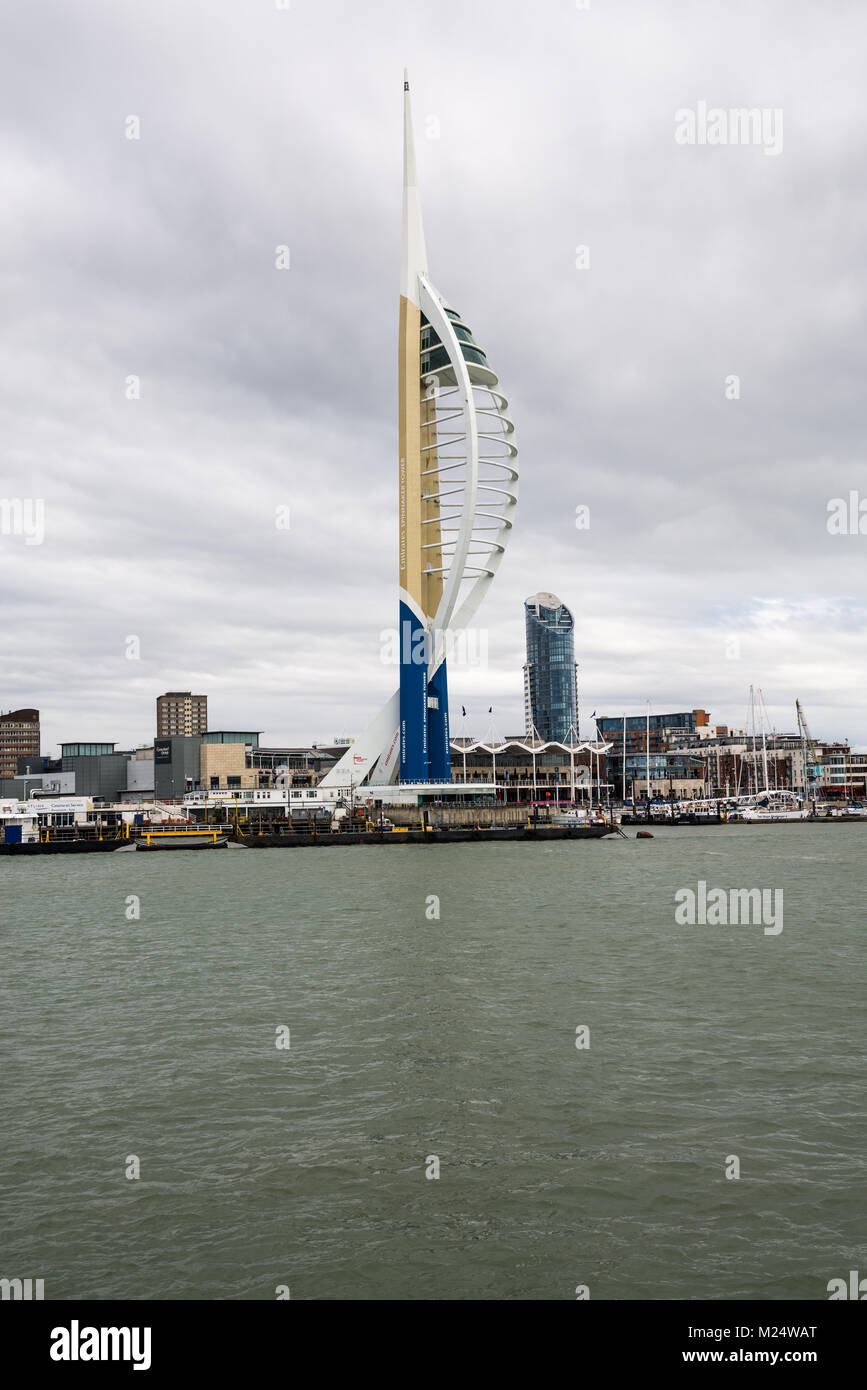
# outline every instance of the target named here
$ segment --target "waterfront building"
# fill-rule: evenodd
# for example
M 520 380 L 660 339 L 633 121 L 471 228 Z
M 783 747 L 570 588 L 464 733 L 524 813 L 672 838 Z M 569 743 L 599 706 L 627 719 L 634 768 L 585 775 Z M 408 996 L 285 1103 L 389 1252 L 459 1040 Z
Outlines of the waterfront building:
M 652 714 L 642 714 L 630 716 L 599 716 L 594 719 L 599 734 L 612 743 L 612 757 L 619 757 L 622 749 L 625 724 L 626 752 L 645 751 L 649 721 L 650 753 L 665 751 L 673 739 L 682 741 L 703 730 L 711 733 L 710 716 L 705 710 L 698 709 L 687 712 Z
M 18 771 L 18 760 L 23 757 L 32 756 L 38 757 L 40 752 L 40 723 L 38 710 L 29 708 L 10 711 L 0 715 L 0 778 L 14 778 Z
M 314 787 L 345 752 L 348 741 L 339 745 L 275 747 L 257 748 L 250 754 L 249 765 L 259 771 L 260 785 L 295 786 Z
M 850 795 L 854 798 L 867 799 L 867 753 L 849 751 L 847 755 L 847 783 Z
M 726 797 L 751 794 L 764 787 L 764 768 L 767 763 L 769 788 L 780 790 L 803 790 L 803 757 L 800 739 L 793 735 L 768 736 L 764 752 L 760 740 L 747 737 L 743 731 L 730 731 L 723 727 L 718 734 L 708 730 L 712 736 L 693 735 L 671 740 L 665 757 L 670 764 L 690 762 L 701 782 L 695 796 Z M 638 779 L 644 778 L 643 759 L 640 754 L 628 761 L 628 766 L 635 766 Z
M 207 696 L 193 694 L 188 691 L 173 691 L 161 695 L 156 699 L 157 737 L 190 736 L 207 732 Z
M 126 769 L 126 790 L 121 799 L 130 802 L 141 802 L 153 800 L 155 787 L 154 749 L 152 744 L 138 746 L 128 757 Z
M 201 788 L 252 788 L 260 785 L 261 776 L 252 761 L 259 748 L 260 731 L 238 730 L 215 730 L 199 735 L 180 735 L 154 740 L 154 791 L 156 799 L 163 801 L 175 800 Z
M 195 790 L 200 784 L 200 752 L 202 740 L 202 735 L 186 736 L 176 736 L 154 739 L 154 792 L 155 800 L 163 802 L 183 797 L 187 792 Z
M 48 755 L 40 753 L 33 753 L 23 756 L 19 755 L 16 776 L 28 776 L 60 770 L 60 758 L 52 758 Z
M 627 799 L 647 794 L 647 761 L 649 755 L 651 796 L 695 797 L 707 794 L 702 760 L 694 755 L 691 748 L 680 747 L 713 733 L 708 712 L 702 709 L 689 711 L 625 716 L 596 716 L 595 721 L 598 735 L 611 745 L 606 774 L 620 796 L 624 782 L 624 759 Z
M 201 734 L 202 743 L 206 745 L 215 744 L 241 744 L 252 751 L 258 749 L 261 731 L 239 730 L 215 730 Z
M 75 789 L 75 780 L 73 772 L 60 772 L 59 765 L 53 770 L 33 773 L 29 772 L 20 773 L 13 779 L 0 779 L 0 797 L 25 801 L 35 795 L 51 795 L 72 794 Z
M 710 793 L 705 778 L 705 765 L 700 759 L 690 756 L 670 754 L 651 754 L 649 759 L 650 799 L 679 800 L 701 799 Z M 626 795 L 628 800 L 647 799 L 647 760 L 643 754 L 637 755 L 629 754 L 626 759 Z M 622 790 L 622 762 L 614 764 L 616 779 L 615 783 L 618 798 Z
M 540 592 L 525 600 L 526 660 L 524 671 L 525 731 L 528 736 L 562 742 L 578 741 L 577 668 L 574 655 L 574 619 L 569 609 L 552 593 Z
M 153 749 L 150 745 L 131 750 L 118 750 L 113 742 L 78 741 L 61 744 L 61 755 L 57 760 L 45 757 L 20 759 L 16 779 L 0 779 L 0 795 L 13 795 L 25 800 L 32 795 L 85 797 L 97 802 L 113 803 L 131 800 L 144 800 L 154 795 Z
M 765 731 L 764 740 L 759 732 L 698 723 L 694 731 L 668 735 L 651 727 L 651 782 L 654 795 L 729 797 L 749 795 L 764 791 L 790 791 L 798 795 L 843 800 L 867 795 L 867 755 L 852 753 L 847 743 L 817 743 L 818 775 L 812 776 L 812 754 L 806 747 L 802 733 Z M 627 730 L 627 796 L 645 794 L 645 737 L 640 729 Z M 622 784 L 622 764 L 618 747 L 612 749 L 611 774 L 619 791 Z M 626 725 L 643 723 L 645 716 L 637 716 Z M 682 715 L 661 717 L 682 720 Z M 694 778 L 691 790 L 685 779 Z
M 552 801 L 608 801 L 612 790 L 606 779 L 606 755 L 609 745 L 600 742 L 547 740 L 525 736 L 494 740 L 479 740 L 461 737 L 452 740 L 452 781 L 471 786 L 486 782 L 496 793 L 497 799 L 508 802 L 525 803 Z
M 130 755 L 129 751 L 119 751 L 113 742 L 80 741 L 61 744 L 61 771 L 74 774 L 74 790 L 77 797 L 97 798 L 112 803 L 122 800 L 127 784 L 127 765 Z
M 247 766 L 247 747 L 243 742 L 223 743 L 207 743 L 203 740 L 200 749 L 200 760 L 198 784 L 203 788 L 238 787 L 251 787 L 259 785 L 259 774 Z
M 251 765 L 251 758 L 259 746 L 260 731 L 211 731 L 201 736 L 198 780 L 196 784 L 203 788 L 236 787 L 246 788 L 258 786 L 260 782 L 259 773 Z
M 503 556 L 517 505 L 517 451 L 507 401 L 487 357 L 463 315 L 448 304 L 429 276 L 415 159 L 408 80 L 404 79 L 403 235 L 398 340 L 398 619 L 399 685 L 385 707 L 322 780 L 329 786 L 355 786 L 365 782 L 451 784 L 447 665 L 450 634 L 467 631 Z
M 821 773 L 818 788 L 820 794 L 831 799 L 861 799 L 867 796 L 867 754 L 852 752 L 847 742 L 819 744 Z

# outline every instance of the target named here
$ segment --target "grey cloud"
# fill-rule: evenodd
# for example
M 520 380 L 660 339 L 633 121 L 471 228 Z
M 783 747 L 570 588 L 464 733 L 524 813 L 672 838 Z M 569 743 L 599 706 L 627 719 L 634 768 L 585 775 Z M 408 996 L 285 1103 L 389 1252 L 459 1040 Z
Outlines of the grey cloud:
M 719 722 L 742 723 L 748 684 L 762 684 L 778 726 L 792 725 L 794 696 L 804 698 L 816 733 L 864 742 L 864 538 L 827 535 L 826 500 L 867 485 L 863 451 L 865 108 L 860 62 L 867 22 L 857 5 L 836 7 L 833 23 L 812 5 L 613 6 L 440 5 L 433 25 L 428 6 L 294 3 L 289 11 L 224 3 L 21 7 L 9 20 L 0 87 L 6 179 L 1 496 L 44 496 L 49 520 L 45 545 L 25 550 L 19 537 L 0 537 L 3 649 L 0 704 L 41 706 L 46 742 L 93 735 L 130 743 L 153 734 L 153 697 L 173 684 L 208 690 L 214 724 L 253 724 L 276 741 L 356 731 L 392 689 L 394 672 L 379 663 L 380 632 L 394 622 L 396 571 L 396 328 L 400 193 L 400 86 L 405 61 L 412 78 L 431 273 L 486 346 L 513 404 L 522 459 L 521 505 L 513 545 L 477 621 L 488 629 L 489 668 L 452 672 L 452 693 L 483 725 L 493 701 L 501 731 L 521 728 L 522 598 L 551 587 L 576 610 L 583 712 L 706 705 Z M 698 101 L 784 108 L 784 152 L 773 160 L 755 148 L 682 148 L 673 141 L 674 111 Z M 124 661 L 125 634 L 142 636 L 142 662 Z M 292 531 L 274 529 L 274 508 L 292 506 Z M 274 270 L 274 248 L 289 243 L 292 270 Z M 127 114 L 142 118 L 141 141 L 123 138 Z M 591 506 L 591 530 L 574 530 L 577 504 Z M 741 376 L 741 400 L 724 399 L 727 374 Z M 141 376 L 141 400 L 123 398 L 127 375 Z M 575 269 L 575 246 L 590 245 L 590 270 Z M 740 636 L 740 660 L 725 657 L 726 635 Z M 439 139 L 425 138 L 426 116 L 439 117 Z

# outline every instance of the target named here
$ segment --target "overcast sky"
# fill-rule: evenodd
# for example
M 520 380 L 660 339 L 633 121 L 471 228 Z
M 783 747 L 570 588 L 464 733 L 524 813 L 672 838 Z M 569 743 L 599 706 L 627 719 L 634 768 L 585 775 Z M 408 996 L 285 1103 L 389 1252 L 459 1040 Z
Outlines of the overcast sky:
M 867 492 L 865 459 L 866 11 L 862 3 L 590 1 L 439 0 L 439 4 L 250 0 L 31 0 L 6 9 L 0 46 L 2 130 L 2 311 L 0 499 L 44 500 L 45 541 L 33 545 L 12 523 L 0 537 L 0 708 L 40 707 L 45 752 L 62 740 L 107 739 L 126 747 L 153 738 L 156 694 L 171 688 L 207 693 L 211 728 L 261 728 L 266 743 L 300 743 L 359 731 L 396 686 L 396 669 L 381 663 L 381 632 L 397 624 L 397 361 L 403 65 L 410 68 L 430 275 L 484 345 L 510 399 L 520 452 L 521 501 L 511 546 L 476 622 L 487 632 L 488 666 L 451 669 L 453 730 L 468 706 L 467 730 L 522 730 L 523 599 L 540 588 L 555 591 L 575 612 L 583 735 L 592 735 L 591 714 L 707 708 L 715 722 L 743 726 L 750 683 L 761 686 L 775 727 L 791 729 L 800 696 L 815 734 L 865 745 L 865 535 L 829 535 L 828 500 Z M 782 110 L 782 148 L 678 144 L 675 112 L 698 105 Z M 274 266 L 279 245 L 290 247 L 290 269 Z M 580 505 L 590 507 L 590 529 L 575 528 Z M 278 507 L 291 508 L 290 529 L 275 526 Z M 576 268 L 576 247 L 589 247 L 589 268 Z M 140 378 L 140 399 L 127 399 L 128 377 Z M 736 375 L 741 397 L 727 399 L 726 379 Z

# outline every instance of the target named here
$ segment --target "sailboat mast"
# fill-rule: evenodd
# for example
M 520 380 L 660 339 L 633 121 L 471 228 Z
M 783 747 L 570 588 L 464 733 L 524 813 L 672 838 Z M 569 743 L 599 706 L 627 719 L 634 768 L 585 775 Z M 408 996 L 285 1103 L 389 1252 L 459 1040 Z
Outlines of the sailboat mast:
M 764 788 L 766 794 L 769 790 L 768 768 L 765 726 L 766 721 L 765 717 L 766 711 L 763 693 L 760 687 L 759 692 L 760 705 L 759 706 L 759 714 L 761 723 L 762 733 L 763 766 Z

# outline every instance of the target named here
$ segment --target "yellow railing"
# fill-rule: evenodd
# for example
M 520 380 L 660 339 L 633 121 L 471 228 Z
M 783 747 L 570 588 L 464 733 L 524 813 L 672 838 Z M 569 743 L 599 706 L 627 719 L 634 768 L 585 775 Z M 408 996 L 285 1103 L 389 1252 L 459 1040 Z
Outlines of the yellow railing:
M 225 833 L 215 829 L 205 828 L 197 829 L 143 831 L 141 838 L 149 845 L 152 839 L 158 840 L 169 838 L 208 838 L 213 843 Z

